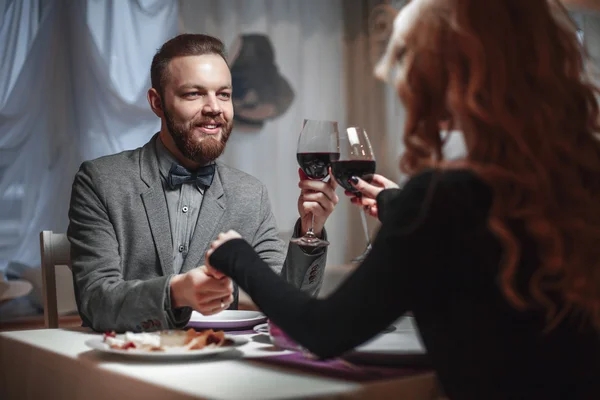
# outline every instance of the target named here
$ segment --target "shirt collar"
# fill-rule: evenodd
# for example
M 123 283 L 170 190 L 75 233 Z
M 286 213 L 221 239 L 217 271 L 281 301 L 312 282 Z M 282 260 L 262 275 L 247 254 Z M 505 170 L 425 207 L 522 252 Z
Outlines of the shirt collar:
M 161 174 L 164 179 L 166 179 L 169 173 L 171 167 L 173 163 L 178 164 L 180 163 L 177 160 L 171 153 L 164 145 L 160 137 L 158 137 L 156 141 L 156 153 L 159 165 L 159 169 Z

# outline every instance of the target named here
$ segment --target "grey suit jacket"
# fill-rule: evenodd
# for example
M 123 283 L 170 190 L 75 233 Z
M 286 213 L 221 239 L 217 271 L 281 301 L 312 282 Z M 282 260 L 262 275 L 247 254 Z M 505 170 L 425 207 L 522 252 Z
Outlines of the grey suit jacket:
M 136 331 L 182 327 L 188 322 L 191 312 L 187 307 L 175 310 L 171 309 L 169 282 L 173 275 L 172 258 L 173 251 L 168 213 L 155 150 L 156 134 L 145 146 L 83 163 L 74 179 L 69 214 L 70 223 L 67 234 L 71 243 L 71 258 L 76 297 L 80 314 L 85 324 L 96 330 Z M 297 245 L 289 244 L 286 257 L 285 244 L 279 237 L 265 186 L 254 177 L 218 162 L 213 183 L 205 192 L 195 231 L 190 243 L 190 249 L 181 271 L 185 272 L 204 263 L 204 255 L 210 244 L 220 232 L 232 229 L 237 231 L 250 243 L 264 260 L 287 281 L 314 295 L 318 292 L 322 282 L 326 253 L 315 255 L 306 254 Z

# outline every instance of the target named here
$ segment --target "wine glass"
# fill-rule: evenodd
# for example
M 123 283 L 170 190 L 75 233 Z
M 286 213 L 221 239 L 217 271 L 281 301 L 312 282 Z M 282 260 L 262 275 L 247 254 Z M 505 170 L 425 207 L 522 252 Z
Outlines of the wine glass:
M 297 154 L 297 160 L 299 165 L 304 172 L 310 179 L 323 180 L 329 175 L 329 169 L 331 162 L 339 157 L 339 140 L 338 123 L 334 121 L 311 120 L 305 119 L 303 122 L 303 127 L 298 141 Z M 303 246 L 316 247 L 324 247 L 329 245 L 328 241 L 319 238 L 313 233 L 314 219 L 313 213 L 310 227 L 303 237 L 290 240 L 292 242 Z
M 369 138 L 365 129 L 358 127 L 349 127 L 340 136 L 340 153 L 339 158 L 331 163 L 331 167 L 332 173 L 337 182 L 345 189 L 353 193 L 357 196 L 362 195 L 350 184 L 349 179 L 354 176 L 358 177 L 368 182 L 372 180 L 374 174 L 376 169 L 376 163 L 375 158 Z M 363 207 L 361 215 L 362 223 L 366 239 L 367 245 L 365 249 L 361 255 L 351 261 L 359 263 L 363 261 L 370 250 L 371 246 L 365 211 Z

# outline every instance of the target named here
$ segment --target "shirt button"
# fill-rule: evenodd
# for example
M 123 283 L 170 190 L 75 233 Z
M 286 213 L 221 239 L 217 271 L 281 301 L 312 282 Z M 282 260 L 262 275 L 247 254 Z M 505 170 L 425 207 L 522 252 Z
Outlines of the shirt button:
M 188 206 L 184 206 L 182 209 L 183 214 L 184 213 L 187 213 L 189 209 L 188 210 Z
M 183 245 L 179 245 L 179 249 L 178 247 L 179 252 L 183 252 L 185 250 L 185 246 Z

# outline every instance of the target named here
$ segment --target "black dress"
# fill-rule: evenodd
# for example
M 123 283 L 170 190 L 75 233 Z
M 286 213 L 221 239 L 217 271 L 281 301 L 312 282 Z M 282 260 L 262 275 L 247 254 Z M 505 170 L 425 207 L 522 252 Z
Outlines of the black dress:
M 216 250 L 210 260 L 211 264 L 233 278 L 253 299 L 263 312 L 295 340 L 310 351 L 323 358 L 337 356 L 368 340 L 409 310 L 413 313 L 431 361 L 448 396 L 452 399 L 600 399 L 600 334 L 588 326 L 566 320 L 551 332 L 544 334 L 545 320 L 541 310 L 518 311 L 509 305 L 500 291 L 497 277 L 503 249 L 487 226 L 492 197 L 490 188 L 470 171 L 459 170 L 442 172 L 429 170 L 411 179 L 402 191 L 383 191 L 378 198 L 382 226 L 373 244 L 373 249 L 360 267 L 327 299 L 312 298 L 281 280 L 254 252 L 251 246 L 241 239 L 229 241 Z M 522 256 L 517 286 L 526 291 L 529 277 L 539 263 L 534 243 L 528 239 L 518 224 L 509 224 L 521 244 Z

